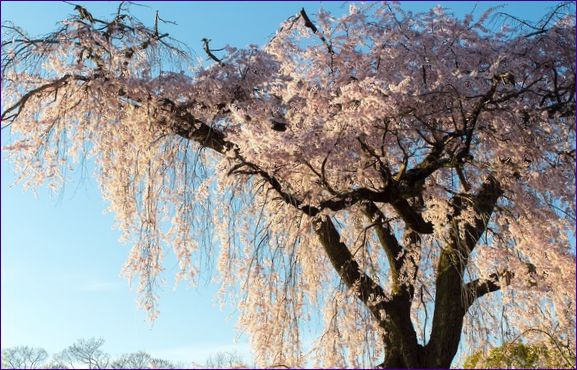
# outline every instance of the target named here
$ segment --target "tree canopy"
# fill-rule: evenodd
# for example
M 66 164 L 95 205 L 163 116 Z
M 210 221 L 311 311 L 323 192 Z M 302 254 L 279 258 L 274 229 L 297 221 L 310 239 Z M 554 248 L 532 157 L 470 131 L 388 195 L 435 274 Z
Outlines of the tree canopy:
M 3 149 L 13 160 L 25 186 L 61 185 L 66 169 L 91 157 L 105 198 L 127 240 L 133 245 L 123 270 L 128 278 L 138 278 L 142 306 L 155 318 L 159 312 L 154 290 L 166 248 L 172 248 L 180 263 L 179 278 L 194 279 L 201 273 L 200 254 L 217 250 L 216 262 L 224 292 L 237 292 L 241 329 L 249 333 L 258 365 L 371 366 L 381 361 L 384 367 L 449 367 L 462 339 L 489 344 L 498 330 L 512 336 L 534 327 L 575 343 L 575 17 L 572 3 L 553 4 L 551 12 L 537 24 L 491 10 L 476 19 L 472 14 L 460 20 L 441 7 L 416 15 L 395 4 L 351 5 L 348 14 L 337 17 L 322 9 L 314 17 L 303 9 L 283 23 L 266 45 L 218 49 L 206 38 L 201 43 L 210 63 L 192 64 L 184 47 L 164 33 L 159 15 L 150 28 L 131 16 L 122 2 L 112 20 L 95 19 L 85 7 L 77 6 L 77 15 L 63 21 L 54 33 L 35 39 L 12 23 L 2 25 L 2 125 L 14 134 L 15 141 Z M 301 330 L 316 311 L 322 311 L 323 326 L 309 352 L 303 350 Z

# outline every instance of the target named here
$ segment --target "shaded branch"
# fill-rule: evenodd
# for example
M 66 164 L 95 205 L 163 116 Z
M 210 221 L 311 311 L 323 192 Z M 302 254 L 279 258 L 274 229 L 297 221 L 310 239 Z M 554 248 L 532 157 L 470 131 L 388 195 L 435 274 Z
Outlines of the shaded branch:
M 498 181 L 490 175 L 475 195 L 457 194 L 452 199 L 454 214 L 449 220 L 453 225 L 450 235 L 450 241 L 446 247 L 442 249 L 436 269 L 436 279 L 435 284 L 436 290 L 435 305 L 430 340 L 426 347 L 429 366 L 436 367 L 444 363 L 449 363 L 456 353 L 460 339 L 465 314 L 469 306 L 469 299 L 463 299 L 464 288 L 463 281 L 464 271 L 470 254 L 481 236 L 485 231 L 497 202 L 503 191 Z M 460 236 L 458 218 L 462 211 L 472 206 L 475 212 L 474 222 L 463 225 L 465 236 L 463 240 Z M 488 288 L 495 288 L 490 283 Z
M 392 283 L 392 289 L 395 294 L 399 288 L 399 272 L 402 266 L 402 261 L 396 258 L 402 253 L 402 248 L 395 236 L 390 229 L 387 223 L 384 215 L 378 207 L 372 202 L 366 202 L 364 212 L 367 218 L 372 222 L 376 221 L 374 225 L 378 239 L 385 252 L 389 263 Z
M 345 244 L 340 239 L 340 235 L 329 217 L 326 217 L 320 220 L 316 220 L 315 231 L 331 263 L 347 287 L 354 289 L 358 294 L 359 299 L 369 307 L 379 322 L 383 320 L 378 310 L 386 308 L 385 299 L 386 295 L 383 289 L 374 281 L 368 276 L 360 270 L 360 267 Z M 381 302 L 375 303 L 379 298 Z
M 483 184 L 477 194 L 472 197 L 466 194 L 456 194 L 451 200 L 454 210 L 454 215 L 450 217 L 450 221 L 454 222 L 453 220 L 461 214 L 464 209 L 471 207 L 475 210 L 474 224 L 468 223 L 464 225 L 465 231 L 465 237 L 462 241 L 457 232 L 452 236 L 452 249 L 459 250 L 463 253 L 466 259 L 473 249 L 481 236 L 485 231 L 497 202 L 503 193 L 503 189 L 499 183 L 493 176 L 489 176 Z
M 235 147 L 235 145 L 225 139 L 225 135 L 219 130 L 206 124 L 206 123 L 196 119 L 193 115 L 188 112 L 184 106 L 175 106 L 173 111 L 175 122 L 170 124 L 174 129 L 175 133 L 181 137 L 195 141 L 203 147 L 211 148 L 217 152 L 223 154 L 227 151 Z
M 504 286 L 510 285 L 511 281 L 515 274 L 509 271 L 505 271 L 501 273 L 494 273 L 490 274 L 488 278 L 482 279 L 476 279 L 466 284 L 464 290 L 466 293 L 466 295 L 469 299 L 467 303 L 467 307 L 471 306 L 476 299 L 480 298 L 485 295 L 499 290 Z

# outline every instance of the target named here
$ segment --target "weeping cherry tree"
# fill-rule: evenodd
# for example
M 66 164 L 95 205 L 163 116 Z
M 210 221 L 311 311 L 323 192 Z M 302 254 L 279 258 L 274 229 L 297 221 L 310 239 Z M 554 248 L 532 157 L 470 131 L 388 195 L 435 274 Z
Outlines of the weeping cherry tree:
M 4 149 L 24 186 L 62 185 L 67 171 L 91 160 L 104 197 L 131 249 L 123 273 L 138 282 L 139 301 L 153 319 L 159 314 L 156 289 L 166 252 L 172 250 L 179 262 L 178 279 L 195 279 L 203 273 L 202 256 L 214 256 L 224 297 L 238 305 L 240 329 L 249 335 L 258 366 L 386 367 L 449 367 L 459 349 L 495 345 L 499 333 L 513 337 L 526 331 L 550 333 L 575 352 L 575 5 L 557 3 L 541 21 L 533 23 L 493 10 L 479 16 L 456 17 L 441 7 L 416 15 L 394 4 L 351 5 L 347 14 L 339 17 L 321 9 L 315 16 L 302 9 L 282 24 L 266 45 L 218 49 L 206 38 L 200 43 L 208 62 L 194 62 L 186 48 L 163 32 L 159 14 L 149 27 L 134 18 L 122 2 L 111 19 L 97 19 L 81 6 L 51 34 L 34 38 L 14 24 L 4 23 L 2 31 L 2 130 L 13 138 Z M 305 326 L 319 321 L 315 342 L 303 344 Z

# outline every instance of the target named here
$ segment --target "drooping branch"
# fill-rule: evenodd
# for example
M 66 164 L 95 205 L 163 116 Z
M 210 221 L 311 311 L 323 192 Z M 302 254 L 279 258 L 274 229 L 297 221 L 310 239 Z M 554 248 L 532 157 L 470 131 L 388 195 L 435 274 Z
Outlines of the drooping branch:
M 168 99 L 162 99 L 163 103 L 172 115 L 172 120 L 169 122 L 163 121 L 158 124 L 167 126 L 173 129 L 176 134 L 186 139 L 192 140 L 198 143 L 203 148 L 209 148 L 221 154 L 225 154 L 226 151 L 235 147 L 234 144 L 226 140 L 225 136 L 219 129 L 212 127 L 201 121 L 195 118 L 192 114 L 188 112 L 186 106 L 180 106 Z
M 79 75 L 66 74 L 62 77 L 51 82 L 42 85 L 29 91 L 25 94 L 15 103 L 3 111 L 1 115 L 1 119 L 4 124 L 7 120 L 8 124 L 20 115 L 20 114 L 25 107 L 29 99 L 38 95 L 48 92 L 48 93 L 56 91 L 68 83 L 73 80 L 86 82 L 90 80 L 90 78 Z
M 410 228 L 418 233 L 429 234 L 433 232 L 433 228 L 431 223 L 423 219 L 422 215 L 415 210 L 402 195 L 398 190 L 397 184 L 393 182 L 380 191 L 376 191 L 365 188 L 360 188 L 347 192 L 335 195 L 332 199 L 325 200 L 320 202 L 318 207 L 306 205 L 294 195 L 287 192 L 278 180 L 255 165 L 251 163 L 245 163 L 251 167 L 277 191 L 285 201 L 298 208 L 309 216 L 313 217 L 317 215 L 324 209 L 329 209 L 336 212 L 348 208 L 353 205 L 363 201 L 385 203 L 390 203 Z M 243 164 L 245 161 L 242 157 L 237 155 Z
M 333 211 L 340 211 L 362 201 L 372 201 L 392 204 L 403 218 L 414 229 L 424 233 L 432 233 L 432 225 L 424 221 L 400 195 L 393 186 L 377 191 L 361 188 L 340 194 L 334 198 L 320 202 L 319 207 L 304 205 L 302 200 L 287 192 L 278 180 L 253 164 L 245 163 L 264 179 L 291 205 L 298 206 L 300 210 L 310 216 L 316 216 L 324 209 L 329 209 Z M 226 140 L 225 136 L 220 130 L 197 119 L 187 111 L 186 106 L 180 106 L 168 99 L 157 99 L 164 108 L 170 114 L 171 120 L 164 117 L 159 119 L 158 124 L 172 129 L 178 136 L 195 141 L 202 147 L 210 148 L 223 155 L 228 150 L 236 148 L 235 144 Z M 88 77 L 67 74 L 56 80 L 28 92 L 16 103 L 2 112 L 2 122 L 16 119 L 30 98 L 37 96 L 46 91 L 52 91 L 62 87 L 71 80 L 83 81 L 85 82 L 105 77 L 98 75 Z M 237 152 L 237 158 L 243 163 L 247 162 Z

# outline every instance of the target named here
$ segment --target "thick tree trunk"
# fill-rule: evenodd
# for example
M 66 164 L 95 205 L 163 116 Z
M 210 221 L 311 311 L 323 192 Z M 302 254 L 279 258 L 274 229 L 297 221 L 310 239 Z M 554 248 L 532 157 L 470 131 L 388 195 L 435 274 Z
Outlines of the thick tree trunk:
M 382 336 L 385 349 L 385 353 L 384 362 L 377 366 L 381 368 L 425 368 L 424 361 L 425 361 L 423 347 L 417 343 L 416 334 L 412 325 L 408 328 L 401 328 L 391 322 L 388 326 L 386 334 Z
M 467 304 L 463 299 L 463 280 L 459 272 L 461 263 L 456 263 L 444 252 L 440 263 L 448 268 L 437 279 L 437 295 L 435 301 L 435 309 L 431 339 L 425 348 L 416 343 L 416 335 L 411 323 L 411 328 L 400 328 L 393 325 L 389 326 L 387 333 L 383 338 L 385 349 L 385 358 L 383 363 L 377 366 L 384 368 L 449 368 L 458 349 Z M 407 341 L 407 337 L 414 338 L 415 345 L 410 347 L 403 346 Z M 410 317 L 408 309 L 404 314 Z
M 405 363 L 402 353 L 402 348 L 397 344 L 401 341 L 391 333 L 384 336 L 383 340 L 385 347 L 385 355 L 384 362 L 376 367 L 385 368 L 406 368 L 410 367 Z
M 417 337 L 411 319 L 411 307 L 413 287 L 410 283 L 397 286 L 391 297 L 376 305 L 369 303 L 369 297 L 386 297 L 384 290 L 362 271 L 345 244 L 340 241 L 340 235 L 329 217 L 317 223 L 317 234 L 333 266 L 345 283 L 350 287 L 357 286 L 359 298 L 366 304 L 385 331 L 383 342 L 385 349 L 385 360 L 377 367 L 390 368 L 449 368 L 458 349 L 465 315 L 469 306 L 476 297 L 471 296 L 463 278 L 469 255 L 484 232 L 495 205 L 502 192 L 498 183 L 490 177 L 476 195 L 463 202 L 464 195 L 454 196 L 455 217 L 465 208 L 472 206 L 477 214 L 473 223 L 460 225 L 457 217 L 451 221 L 453 228 L 448 246 L 442 250 L 437 267 L 435 306 L 430 340 L 425 347 L 418 344 Z M 398 255 L 400 247 L 392 235 L 387 236 L 385 229 L 381 227 L 379 236 L 387 253 Z M 400 270 L 398 264 L 407 262 L 397 258 L 391 258 L 394 270 Z M 412 244 L 418 243 L 419 237 L 412 231 Z M 460 237 L 459 227 L 465 227 L 465 237 Z M 368 208 L 370 218 L 375 215 L 377 210 Z M 380 316 L 381 309 L 387 313 L 386 319 Z
M 463 282 L 462 275 L 465 264 L 461 257 L 454 251 L 446 251 L 441 253 L 436 284 L 437 289 L 436 293 L 433 323 L 430 340 L 426 347 L 426 351 L 425 366 L 429 368 L 449 368 L 456 353 L 459 345 L 466 307 L 463 295 Z
M 370 297 L 386 297 L 385 293 L 380 286 L 362 271 L 345 244 L 341 242 L 339 234 L 329 217 L 317 224 L 317 234 L 333 266 L 345 284 L 350 287 L 356 286 L 359 299 L 365 303 L 375 318 L 386 332 L 383 338 L 385 349 L 385 361 L 379 367 L 392 368 L 423 368 L 423 347 L 418 344 L 416 333 L 410 318 L 411 297 L 407 289 L 402 289 L 390 299 L 374 305 L 369 302 Z M 381 317 L 381 311 L 388 313 L 386 318 Z

